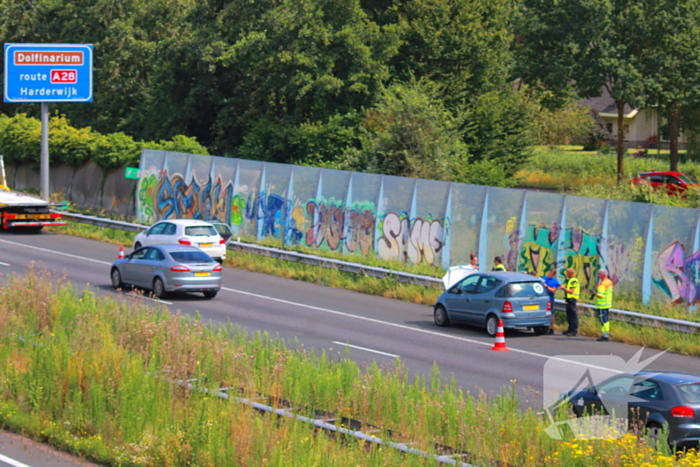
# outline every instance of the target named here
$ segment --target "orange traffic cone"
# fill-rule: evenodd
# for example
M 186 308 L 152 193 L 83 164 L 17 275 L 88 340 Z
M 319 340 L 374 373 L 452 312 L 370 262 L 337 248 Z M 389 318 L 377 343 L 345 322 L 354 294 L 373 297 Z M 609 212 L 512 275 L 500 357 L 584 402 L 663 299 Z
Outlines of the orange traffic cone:
M 498 324 L 497 332 L 496 334 L 495 343 L 491 350 L 502 351 L 506 351 L 510 350 L 505 343 L 505 335 L 503 327 L 503 323 L 502 319 L 499 319 Z
M 124 258 L 124 247 L 120 245 L 118 257 L 118 259 L 120 259 Z

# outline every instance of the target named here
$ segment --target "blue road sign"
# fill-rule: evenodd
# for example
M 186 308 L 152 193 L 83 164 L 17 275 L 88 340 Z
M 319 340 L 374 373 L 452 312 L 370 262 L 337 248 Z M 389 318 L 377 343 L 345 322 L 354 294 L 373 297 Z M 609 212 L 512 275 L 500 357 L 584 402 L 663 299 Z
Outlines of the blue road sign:
M 92 44 L 5 44 L 4 89 L 4 101 L 13 103 L 42 102 L 92 102 Z

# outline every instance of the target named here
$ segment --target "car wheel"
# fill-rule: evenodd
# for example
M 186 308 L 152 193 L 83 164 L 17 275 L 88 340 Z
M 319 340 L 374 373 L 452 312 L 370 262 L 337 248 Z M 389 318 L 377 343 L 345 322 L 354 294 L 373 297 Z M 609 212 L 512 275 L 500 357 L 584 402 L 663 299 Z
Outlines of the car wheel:
M 486 330 L 489 336 L 495 336 L 497 332 L 498 328 L 498 317 L 493 314 L 489 314 L 486 320 Z
M 645 432 L 644 432 L 646 439 L 650 441 L 654 446 L 659 439 L 663 430 L 662 426 L 655 422 L 649 422 L 645 428 Z
M 537 326 L 533 328 L 535 334 L 538 335 L 544 335 L 548 333 L 550 329 L 550 326 Z
M 111 282 L 114 289 L 116 289 L 123 288 L 123 284 L 120 272 L 115 266 L 111 271 Z
M 218 292 L 219 291 L 204 291 L 203 294 L 206 299 L 211 299 L 215 298 Z
M 153 293 L 156 297 L 160 299 L 164 298 L 167 294 L 162 279 L 158 277 L 156 277 L 153 282 Z
M 434 320 L 436 325 L 442 327 L 449 326 L 450 320 L 447 313 L 445 308 L 441 305 L 437 305 L 434 309 Z
M 141 248 L 142 246 L 140 242 L 136 242 L 134 245 L 134 250 Z

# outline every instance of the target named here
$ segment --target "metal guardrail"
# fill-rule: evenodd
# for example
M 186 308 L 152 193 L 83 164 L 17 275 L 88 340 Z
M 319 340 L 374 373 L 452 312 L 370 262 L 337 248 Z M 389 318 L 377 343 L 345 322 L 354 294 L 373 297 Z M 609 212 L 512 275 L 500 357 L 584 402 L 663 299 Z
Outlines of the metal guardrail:
M 342 271 L 380 278 L 389 278 L 402 282 L 436 288 L 443 288 L 443 280 L 433 277 L 413 274 L 311 255 L 236 241 L 231 241 L 227 247 L 232 250 L 311 265 L 335 269 Z M 700 334 L 700 322 L 695 322 L 646 314 L 632 311 L 610 308 L 610 319 L 622 322 L 692 334 Z M 61 211 L 62 215 L 72 220 L 97 226 L 137 232 L 147 229 L 148 226 L 105 218 Z M 596 307 L 583 303 L 578 303 L 579 313 L 589 316 L 595 316 Z M 565 304 L 564 300 L 556 299 L 555 304 L 555 311 L 565 311 Z

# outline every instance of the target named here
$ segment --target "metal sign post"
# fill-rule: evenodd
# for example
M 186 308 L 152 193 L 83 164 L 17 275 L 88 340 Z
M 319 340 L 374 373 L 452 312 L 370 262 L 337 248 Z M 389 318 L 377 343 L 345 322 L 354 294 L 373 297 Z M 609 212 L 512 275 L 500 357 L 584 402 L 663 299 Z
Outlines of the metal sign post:
M 48 102 L 92 102 L 92 44 L 5 44 L 4 83 L 4 102 L 13 103 L 41 103 L 41 121 L 42 125 L 40 166 L 41 170 L 41 196 L 49 200 Z

